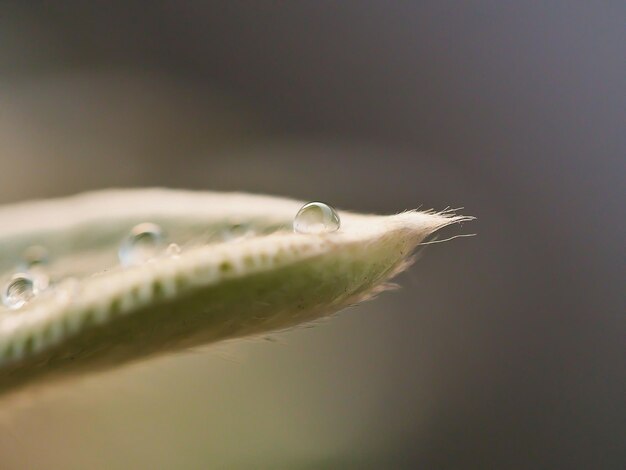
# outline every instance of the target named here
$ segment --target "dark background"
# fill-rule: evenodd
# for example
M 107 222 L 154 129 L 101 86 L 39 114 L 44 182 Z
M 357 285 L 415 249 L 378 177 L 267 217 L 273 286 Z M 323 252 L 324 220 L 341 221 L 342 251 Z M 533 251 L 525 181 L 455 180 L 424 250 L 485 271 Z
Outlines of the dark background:
M 349 311 L 316 328 L 280 335 L 278 343 L 251 341 L 200 354 L 167 359 L 102 376 L 8 413 L 0 427 L 1 468 L 423 468 L 618 469 L 626 467 L 626 370 L 624 280 L 626 113 L 626 5 L 622 2 L 484 2 L 327 2 L 77 1 L 0 3 L 0 201 L 5 202 L 114 186 L 160 186 L 257 192 L 328 201 L 343 209 L 382 213 L 414 208 L 459 207 L 479 220 L 461 228 L 479 236 L 429 248 L 416 266 L 398 280 L 404 288 Z

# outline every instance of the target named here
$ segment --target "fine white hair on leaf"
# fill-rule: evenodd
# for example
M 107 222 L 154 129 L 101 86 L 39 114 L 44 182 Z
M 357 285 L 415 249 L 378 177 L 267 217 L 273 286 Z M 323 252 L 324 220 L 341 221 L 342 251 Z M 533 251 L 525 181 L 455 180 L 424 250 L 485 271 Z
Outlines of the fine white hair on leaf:
M 117 366 L 135 360 L 198 347 L 223 340 L 261 335 L 311 322 L 372 297 L 391 286 L 388 281 L 412 262 L 413 250 L 432 233 L 448 225 L 473 219 L 447 210 L 440 212 L 406 211 L 392 216 L 364 215 L 339 210 L 340 230 L 313 234 L 294 233 L 291 223 L 304 202 L 282 198 L 236 193 L 222 193 L 156 189 L 98 191 L 62 199 L 22 203 L 0 208 L 0 272 L 9 277 L 20 262 L 20 253 L 35 245 L 45 247 L 49 260 L 44 268 L 52 285 L 18 310 L 0 310 L 0 393 L 28 384 Z M 173 256 L 159 253 L 145 262 L 121 267 L 117 260 L 118 246 L 134 225 L 148 222 L 162 229 L 167 241 L 183 248 Z M 237 230 L 237 238 L 223 235 Z

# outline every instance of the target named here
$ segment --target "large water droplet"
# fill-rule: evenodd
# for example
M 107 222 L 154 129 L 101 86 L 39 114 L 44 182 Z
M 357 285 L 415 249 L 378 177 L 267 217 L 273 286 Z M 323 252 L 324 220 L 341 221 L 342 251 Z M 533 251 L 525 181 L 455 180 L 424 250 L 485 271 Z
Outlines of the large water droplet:
M 2 291 L 2 301 L 5 306 L 11 309 L 18 309 L 25 305 L 29 301 L 37 295 L 38 291 L 37 285 L 31 276 L 26 273 L 20 273 L 13 275 Z
M 336 210 L 327 204 L 320 202 L 312 202 L 303 206 L 298 212 L 294 219 L 293 228 L 295 232 L 309 234 L 317 234 L 337 231 L 340 226 L 340 219 Z
M 132 228 L 129 234 L 122 243 L 118 252 L 119 259 L 122 265 L 127 266 L 132 266 L 142 264 L 158 255 L 164 242 L 164 237 L 162 229 L 158 225 L 151 223 L 141 223 Z

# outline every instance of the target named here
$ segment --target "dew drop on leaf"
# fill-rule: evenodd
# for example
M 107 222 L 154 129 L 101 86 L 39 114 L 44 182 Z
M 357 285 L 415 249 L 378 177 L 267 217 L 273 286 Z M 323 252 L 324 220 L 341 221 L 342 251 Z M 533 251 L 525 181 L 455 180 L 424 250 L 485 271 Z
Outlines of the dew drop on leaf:
M 178 258 L 180 255 L 182 250 L 181 249 L 179 245 L 175 243 L 171 243 L 167 248 L 165 254 L 169 257 L 174 258 Z
M 293 228 L 295 232 L 307 234 L 317 234 L 337 231 L 340 227 L 340 219 L 338 213 L 333 207 L 321 202 L 310 202 L 302 207 L 298 212 L 293 221 Z
M 32 245 L 24 250 L 22 257 L 23 264 L 28 268 L 39 265 L 43 265 L 48 263 L 49 256 L 48 251 L 44 246 L 38 245 Z
M 23 273 L 19 273 L 12 276 L 8 282 L 4 287 L 2 293 L 2 301 L 5 306 L 11 309 L 18 309 L 22 307 L 38 294 L 38 287 L 33 279 L 29 274 Z
M 55 286 L 54 287 L 54 293 L 56 297 L 56 301 L 60 303 L 65 303 L 71 301 L 78 291 L 79 282 L 76 278 L 72 277 L 66 278 Z
M 127 237 L 123 240 L 118 252 L 120 263 L 124 266 L 133 266 L 142 264 L 157 256 L 164 243 L 164 235 L 162 229 L 158 225 L 151 223 L 141 223 L 132 228 Z
M 46 247 L 39 245 L 32 245 L 24 250 L 21 257 L 21 262 L 18 269 L 31 275 L 36 285 L 39 290 L 45 290 L 49 285 L 50 279 L 46 267 L 49 261 L 49 255 Z
M 251 225 L 246 223 L 236 223 L 231 225 L 227 228 L 222 231 L 222 237 L 223 241 L 231 242 L 240 240 L 254 235 L 254 231 Z

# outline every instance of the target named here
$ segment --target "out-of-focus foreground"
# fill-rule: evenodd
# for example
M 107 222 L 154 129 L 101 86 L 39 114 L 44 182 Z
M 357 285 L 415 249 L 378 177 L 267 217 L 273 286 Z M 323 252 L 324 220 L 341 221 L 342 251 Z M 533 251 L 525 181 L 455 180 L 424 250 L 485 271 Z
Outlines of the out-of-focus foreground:
M 446 2 L 169 2 L 60 2 L 37 6 L 29 2 L 3 2 L 0 35 L 0 203 L 114 186 L 161 186 L 258 192 L 329 202 L 342 209 L 386 213 L 416 207 L 460 207 L 480 220 L 462 228 L 479 236 L 428 248 L 416 266 L 398 280 L 403 288 L 314 327 L 275 336 L 276 341 L 245 341 L 140 365 L 3 407 L 0 417 L 0 468 L 407 468 L 624 468 L 626 427 L 623 280 L 625 115 L 624 4 L 579 2 L 526 3 Z

